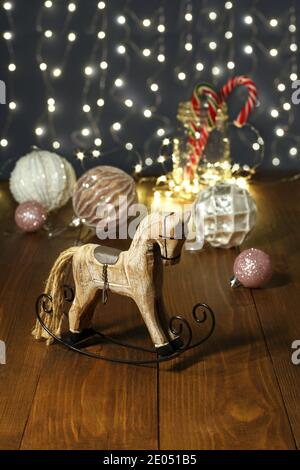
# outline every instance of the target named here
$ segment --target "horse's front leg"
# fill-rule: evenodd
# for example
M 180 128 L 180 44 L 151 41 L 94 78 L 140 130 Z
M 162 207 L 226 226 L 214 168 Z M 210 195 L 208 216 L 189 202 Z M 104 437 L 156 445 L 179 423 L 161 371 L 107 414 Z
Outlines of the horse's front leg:
M 160 322 L 156 306 L 155 296 L 151 294 L 145 295 L 141 293 L 136 293 L 133 297 L 141 313 L 143 319 L 149 332 L 151 338 L 157 351 L 160 356 L 166 356 L 172 354 L 174 350 L 168 339 L 165 334 Z

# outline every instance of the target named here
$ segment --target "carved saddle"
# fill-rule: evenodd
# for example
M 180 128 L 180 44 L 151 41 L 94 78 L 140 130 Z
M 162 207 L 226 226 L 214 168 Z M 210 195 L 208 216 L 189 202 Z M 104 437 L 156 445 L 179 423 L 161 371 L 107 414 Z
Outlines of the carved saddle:
M 94 253 L 95 259 L 103 265 L 102 270 L 103 289 L 102 292 L 102 300 L 103 304 L 106 304 L 108 299 L 108 291 L 109 287 L 108 274 L 108 266 L 116 264 L 120 256 L 121 250 L 106 246 L 99 245 L 95 248 Z

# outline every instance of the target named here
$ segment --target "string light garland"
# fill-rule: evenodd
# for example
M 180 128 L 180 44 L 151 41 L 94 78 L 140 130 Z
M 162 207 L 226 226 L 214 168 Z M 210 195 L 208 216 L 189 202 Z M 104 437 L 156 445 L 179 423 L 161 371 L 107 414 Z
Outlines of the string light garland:
M 168 43 L 172 18 L 168 2 L 162 1 L 144 16 L 136 13 L 132 0 L 121 1 L 117 6 L 104 1 L 92 1 L 90 22 L 84 30 L 79 28 L 77 19 L 80 14 L 81 0 L 62 2 L 47 0 L 41 3 L 37 16 L 36 30 L 38 37 L 36 52 L 37 67 L 44 83 L 44 110 L 33 125 L 33 144 L 54 149 L 66 149 L 64 131 L 58 123 L 61 110 L 69 106 L 58 98 L 58 90 L 67 85 L 66 74 L 74 49 L 78 52 L 84 40 L 89 39 L 90 44 L 83 68 L 79 70 L 74 69 L 74 80 L 81 76 L 83 83 L 81 95 L 78 101 L 78 125 L 71 135 L 74 153 L 81 163 L 87 157 L 100 158 L 125 150 L 135 161 L 135 172 L 141 172 L 145 168 L 157 164 L 166 172 L 172 155 L 164 155 L 164 139 L 173 136 L 175 125 L 175 113 L 167 113 L 164 104 L 166 81 L 172 80 L 181 94 L 178 100 L 187 98 L 192 87 L 200 80 L 212 81 L 216 84 L 224 83 L 230 75 L 242 73 L 255 78 L 260 72 L 258 65 L 261 58 L 274 69 L 272 101 L 263 102 L 257 113 L 258 118 L 263 116 L 273 130 L 272 141 L 268 149 L 269 159 L 274 167 L 281 167 L 287 159 L 294 162 L 300 153 L 296 124 L 296 109 L 291 103 L 291 83 L 299 77 L 298 64 L 299 50 L 297 30 L 297 9 L 295 0 L 288 0 L 288 10 L 279 16 L 264 12 L 256 0 L 252 1 L 247 11 L 234 1 L 217 1 L 213 8 L 210 1 L 204 0 L 199 3 L 192 0 L 181 0 L 178 15 L 179 21 L 176 31 L 178 38 L 172 64 Z M 1 130 L 0 143 L 2 150 L 9 151 L 11 142 L 9 130 L 20 105 L 11 80 L 20 71 L 14 51 L 19 35 L 14 20 L 21 0 L 3 1 L 1 7 L 7 19 L 7 26 L 2 34 L 9 56 L 7 69 L 9 96 L 5 122 Z M 144 97 L 136 94 L 132 76 L 133 63 L 151 70 L 143 85 Z M 147 134 L 142 149 L 137 136 L 127 134 L 130 123 L 137 117 L 142 122 Z M 261 38 L 262 31 L 270 38 L 267 45 Z M 110 109 L 116 109 L 115 116 L 106 117 Z M 242 32 L 240 41 L 236 42 L 237 28 Z M 54 19 L 62 18 L 61 24 L 56 27 Z M 109 130 L 114 145 L 106 137 Z M 259 150 L 256 144 L 253 148 L 254 154 Z M 117 32 L 111 35 L 112 28 Z
M 14 80 L 13 78 L 17 69 L 14 44 L 15 34 L 15 25 L 13 15 L 14 3 L 10 1 L 5 1 L 2 5 L 6 18 L 6 20 L 9 30 L 3 32 L 3 37 L 8 53 L 8 79 L 6 83 L 6 96 L 8 108 L 5 121 L 1 130 L 0 144 L 1 150 L 7 149 L 8 151 L 10 142 L 8 136 L 9 130 L 12 124 L 14 116 L 18 106 L 15 95 L 14 86 Z

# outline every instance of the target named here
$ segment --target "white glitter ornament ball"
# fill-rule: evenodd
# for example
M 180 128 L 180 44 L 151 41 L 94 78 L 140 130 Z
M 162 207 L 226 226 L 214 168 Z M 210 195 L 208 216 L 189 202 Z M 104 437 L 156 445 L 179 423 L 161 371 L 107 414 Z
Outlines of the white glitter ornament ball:
M 242 188 L 235 184 L 221 183 L 200 192 L 195 203 L 195 219 L 196 231 L 201 230 L 204 226 L 204 238 L 213 247 L 231 248 L 241 244 L 255 224 L 256 218 L 256 205 L 253 199 L 247 190 Z
M 65 205 L 72 195 L 73 189 L 76 182 L 76 177 L 74 169 L 68 161 L 56 154 L 48 151 L 34 149 L 32 152 L 19 159 L 10 177 L 10 189 L 16 201 L 20 204 L 29 201 L 35 201 L 40 203 L 48 212 L 59 208 Z

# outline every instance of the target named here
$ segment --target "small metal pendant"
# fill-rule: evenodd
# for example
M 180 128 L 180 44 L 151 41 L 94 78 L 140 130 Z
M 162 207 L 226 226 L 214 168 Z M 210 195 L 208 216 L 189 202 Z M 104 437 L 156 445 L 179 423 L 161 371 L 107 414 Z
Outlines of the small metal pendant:
M 234 276 L 230 278 L 230 284 L 232 288 L 234 288 L 241 287 L 242 285 L 238 279 Z
M 108 279 L 108 274 L 107 270 L 108 266 L 106 263 L 104 266 L 103 264 L 102 277 L 103 282 L 102 297 L 102 302 L 104 305 L 107 304 L 108 298 L 108 286 L 109 288 Z

